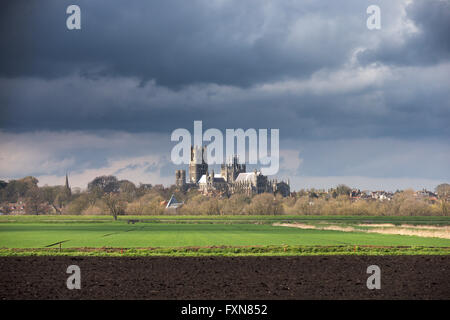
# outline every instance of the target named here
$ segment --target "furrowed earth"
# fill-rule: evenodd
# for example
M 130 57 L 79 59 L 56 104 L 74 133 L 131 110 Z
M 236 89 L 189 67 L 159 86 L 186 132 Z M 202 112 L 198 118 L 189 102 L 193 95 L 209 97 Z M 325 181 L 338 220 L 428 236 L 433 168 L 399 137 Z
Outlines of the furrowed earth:
M 204 217 L 120 217 L 117 222 L 106 216 L 9 216 L 0 218 L 0 299 L 448 299 L 450 295 L 450 241 L 448 237 L 450 217 L 316 217 L 312 216 Z M 81 268 L 82 290 L 68 290 L 66 285 L 68 265 L 77 265 Z M 369 290 L 366 285 L 369 265 L 378 265 L 381 269 L 381 290 Z
M 137 257 L 133 258 L 99 257 L 0 257 L 0 299 L 448 299 L 450 295 L 450 283 L 448 275 L 450 271 L 450 255 L 444 256 L 313 256 L 291 257 Z M 81 290 L 67 290 L 66 285 L 67 276 L 66 267 L 75 264 L 81 268 Z M 369 265 L 378 265 L 381 269 L 381 290 L 369 290 L 366 285 L 368 275 L 365 271 Z

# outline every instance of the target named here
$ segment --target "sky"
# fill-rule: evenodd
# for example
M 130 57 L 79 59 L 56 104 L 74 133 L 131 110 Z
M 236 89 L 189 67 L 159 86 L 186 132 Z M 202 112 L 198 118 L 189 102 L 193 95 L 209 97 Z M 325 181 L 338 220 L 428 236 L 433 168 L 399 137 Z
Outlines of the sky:
M 193 120 L 203 120 L 203 128 L 233 129 L 264 128 L 280 129 L 280 170 L 276 177 L 290 180 L 293 189 L 310 188 L 330 188 L 342 183 L 361 189 L 434 189 L 439 183 L 450 183 L 450 0 L 375 1 L 355 0 L 332 1 L 254 0 L 156 0 L 148 1 L 90 0 L 86 1 L 44 0 L 7 0 L 0 5 L 0 179 L 7 180 L 33 175 L 38 178 L 40 185 L 62 185 L 67 171 L 72 186 L 83 188 L 96 176 L 109 174 L 138 183 L 173 185 L 175 170 L 185 168 L 171 163 L 170 152 L 176 143 L 169 141 L 172 130 L 184 127 L 193 133 Z M 375 3 L 381 8 L 381 30 L 369 30 L 366 25 L 367 7 Z M 68 30 L 66 9 L 73 3 L 81 8 L 81 30 Z

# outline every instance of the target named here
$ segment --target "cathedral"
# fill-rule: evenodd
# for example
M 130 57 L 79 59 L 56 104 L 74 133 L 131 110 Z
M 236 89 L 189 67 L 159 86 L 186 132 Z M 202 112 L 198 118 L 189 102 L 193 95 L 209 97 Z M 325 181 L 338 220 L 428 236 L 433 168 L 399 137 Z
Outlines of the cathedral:
M 189 180 L 186 181 L 186 170 L 176 170 L 175 176 L 176 182 L 176 186 L 184 190 L 192 188 L 198 188 L 204 195 L 218 195 L 229 196 L 236 193 L 249 195 L 249 196 L 266 192 L 276 194 L 280 194 L 285 197 L 290 195 L 290 186 L 289 182 L 273 180 L 269 179 L 259 171 L 255 169 L 253 172 L 246 172 L 246 164 L 240 164 L 237 156 L 235 156 L 227 163 L 221 165 L 220 173 L 215 173 L 213 169 L 210 173 L 205 158 L 206 160 L 206 146 L 200 147 L 191 147 L 191 152 L 189 168 Z

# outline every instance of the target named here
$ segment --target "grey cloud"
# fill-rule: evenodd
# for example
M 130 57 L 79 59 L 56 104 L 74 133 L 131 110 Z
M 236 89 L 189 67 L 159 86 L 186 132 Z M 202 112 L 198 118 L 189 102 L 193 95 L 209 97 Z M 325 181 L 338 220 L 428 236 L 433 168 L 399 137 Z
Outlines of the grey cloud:
M 362 63 L 368 63 L 379 62 L 387 64 L 400 65 L 428 65 L 450 60 L 450 40 L 449 36 L 450 28 L 450 1 L 446 0 L 414 0 L 406 8 L 406 19 L 412 22 L 418 30 L 414 32 L 403 30 L 401 39 L 384 36 L 377 47 L 368 47 L 357 56 Z
M 381 178 L 409 178 L 414 171 L 414 178 L 442 180 L 444 181 L 450 179 L 450 172 L 447 165 L 450 161 L 450 148 L 445 141 L 436 141 L 432 139 L 419 139 L 412 141 L 404 139 L 380 138 L 375 139 L 359 138 L 352 139 L 338 139 L 318 141 L 311 141 L 305 140 L 287 141 L 283 144 L 285 148 L 294 147 L 300 150 L 299 156 L 303 161 L 295 176 L 314 176 L 318 177 L 337 176 L 355 176 Z
M 280 89 L 273 90 L 263 87 L 257 87 L 245 89 L 211 85 L 192 86 L 175 91 L 149 83 L 139 87 L 139 80 L 124 78 L 88 80 L 79 77 L 62 78 L 49 81 L 38 79 L 0 79 L 1 86 L 7 89 L 8 94 L 0 94 L 0 102 L 5 108 L 6 116 L 0 120 L 1 128 L 14 131 L 45 130 L 116 130 L 134 132 L 159 132 L 169 136 L 172 130 L 182 127 L 191 129 L 194 120 L 203 120 L 205 128 L 281 128 L 282 138 L 301 137 L 316 139 L 359 137 L 396 137 L 410 139 L 425 137 L 444 139 L 450 137 L 450 132 L 447 124 L 450 120 L 450 94 L 442 84 L 446 82 L 450 64 L 437 67 L 380 71 L 384 81 L 372 80 L 359 88 L 350 87 L 337 91 L 340 79 L 330 81 L 328 89 L 323 89 L 323 79 L 310 81 L 305 89 L 289 89 L 286 83 L 274 83 Z M 368 75 L 379 71 L 367 70 Z M 297 86 L 302 87 L 304 82 L 300 81 Z M 356 70 L 353 77 L 358 77 Z
M 207 126 L 221 128 L 246 127 L 281 128 L 286 137 L 301 136 L 317 139 L 356 136 L 397 136 L 401 137 L 430 136 L 448 137 L 449 95 L 440 82 L 448 85 L 448 64 L 439 69 L 387 70 L 395 76 L 361 87 L 351 78 L 331 80 L 330 87 L 337 87 L 351 81 L 353 88 L 339 92 L 334 89 L 318 93 L 313 90 L 269 92 L 257 89 L 263 84 L 283 84 L 284 80 L 303 81 L 314 80 L 315 74 L 358 70 L 358 66 L 349 66 L 350 56 L 357 47 L 370 47 L 383 33 L 368 31 L 365 25 L 367 1 L 326 2 L 320 1 L 295 2 L 287 1 L 195 1 L 189 2 L 172 0 L 145 2 L 77 1 L 82 9 L 82 31 L 68 31 L 65 27 L 67 1 L 16 1 L 3 3 L 0 33 L 5 44 L 0 54 L 1 89 L 0 94 L 0 128 L 11 131 L 56 130 L 117 130 L 137 132 L 170 132 L 177 127 L 189 127 L 194 120 L 202 119 Z M 437 3 L 445 7 L 446 1 L 434 2 L 427 8 L 422 1 L 417 1 L 407 8 L 408 15 L 425 33 L 427 41 L 443 37 L 432 30 L 444 27 L 445 10 L 439 11 Z M 403 2 L 381 1 L 385 34 L 395 34 Z
M 293 77 L 305 77 L 320 69 L 339 67 L 347 60 L 353 49 L 365 39 L 364 33 L 365 9 L 370 2 L 353 0 L 342 3 L 274 1 L 217 1 L 195 0 L 187 2 L 182 0 L 138 1 L 129 2 L 117 1 L 75 1 L 82 9 L 82 31 L 68 31 L 65 26 L 65 8 L 74 1 L 27 1 L 8 2 L 3 6 L 0 33 L 4 44 L 0 56 L 0 74 L 4 76 L 31 76 L 51 78 L 77 73 L 85 77 L 110 76 L 124 76 L 137 77 L 142 81 L 155 80 L 157 84 L 174 88 L 195 83 L 211 83 L 246 86 Z
M 164 135 L 152 133 L 139 133 L 131 134 L 126 132 L 98 130 L 94 132 L 82 131 L 66 131 L 62 132 L 40 131 L 22 133 L 0 132 L 0 158 L 2 165 L 0 169 L 0 176 L 14 178 L 26 175 L 42 175 L 47 174 L 64 175 L 66 171 L 79 172 L 91 169 L 107 167 L 111 161 L 126 158 L 142 158 L 150 155 L 161 156 L 170 154 L 170 138 Z M 153 171 L 157 169 L 152 161 L 143 160 L 138 163 L 148 170 Z M 123 171 L 135 169 L 136 163 L 127 163 L 118 168 Z

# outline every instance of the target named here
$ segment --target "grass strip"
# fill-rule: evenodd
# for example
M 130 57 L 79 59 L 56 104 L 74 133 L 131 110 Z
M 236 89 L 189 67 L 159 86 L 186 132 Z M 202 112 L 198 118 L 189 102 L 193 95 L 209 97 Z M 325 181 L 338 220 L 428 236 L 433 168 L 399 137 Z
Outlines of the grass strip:
M 285 245 L 283 246 L 223 246 L 201 247 L 179 247 L 131 248 L 112 248 L 108 247 L 98 248 L 65 248 L 61 249 L 51 248 L 0 248 L 0 257 L 23 256 L 84 256 L 107 257 L 132 257 L 163 256 L 178 257 L 221 256 L 235 257 L 236 256 L 309 256 L 332 255 L 367 255 L 371 256 L 382 255 L 450 255 L 450 247 L 388 246 L 293 246 Z

